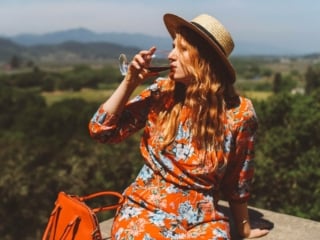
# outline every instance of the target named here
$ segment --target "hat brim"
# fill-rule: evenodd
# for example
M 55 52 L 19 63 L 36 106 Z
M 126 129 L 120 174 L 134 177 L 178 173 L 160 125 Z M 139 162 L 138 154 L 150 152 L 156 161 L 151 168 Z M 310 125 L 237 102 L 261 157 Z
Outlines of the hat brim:
M 225 66 L 230 78 L 229 81 L 234 82 L 235 82 L 236 76 L 235 71 L 231 63 L 219 46 L 215 41 L 208 37 L 208 35 L 201 30 L 196 26 L 180 17 L 173 14 L 165 14 L 163 18 L 166 27 L 169 33 L 174 40 L 176 32 L 179 27 L 186 27 L 190 29 L 198 34 L 212 46 L 214 50 L 219 56 L 220 58 L 223 62 Z

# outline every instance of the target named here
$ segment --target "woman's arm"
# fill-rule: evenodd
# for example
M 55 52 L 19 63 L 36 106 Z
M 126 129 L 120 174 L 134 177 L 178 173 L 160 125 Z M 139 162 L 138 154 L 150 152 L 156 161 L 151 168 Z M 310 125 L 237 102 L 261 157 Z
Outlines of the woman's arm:
M 239 234 L 243 237 L 250 238 L 258 238 L 264 236 L 269 233 L 269 229 L 261 229 L 257 228 L 255 229 L 251 229 L 249 218 L 247 203 L 248 202 L 241 203 L 229 202 L 230 207 L 233 218 L 235 222 L 235 225 L 237 229 Z
M 89 122 L 89 131 L 91 136 L 98 141 L 105 143 L 117 143 L 121 141 L 143 127 L 146 119 L 146 109 L 148 102 L 146 98 L 148 94 L 144 93 L 135 99 L 129 102 L 128 101 L 135 88 L 149 77 L 155 75 L 148 72 L 145 68 L 149 64 L 149 60 L 156 49 L 151 47 L 149 50 L 145 50 L 136 55 L 135 56 L 129 66 L 128 72 L 124 79 L 113 93 L 100 107 Z
M 266 229 L 251 229 L 247 205 L 247 202 L 250 196 L 250 190 L 254 172 L 254 145 L 255 135 L 258 125 L 256 115 L 252 103 L 247 99 L 242 98 L 240 106 L 233 111 L 234 122 L 238 123 L 234 135 L 235 136 L 234 150 L 229 153 L 229 163 L 223 183 L 223 190 L 228 199 L 232 215 L 238 232 L 242 237 L 251 238 L 255 238 L 265 236 L 269 231 Z

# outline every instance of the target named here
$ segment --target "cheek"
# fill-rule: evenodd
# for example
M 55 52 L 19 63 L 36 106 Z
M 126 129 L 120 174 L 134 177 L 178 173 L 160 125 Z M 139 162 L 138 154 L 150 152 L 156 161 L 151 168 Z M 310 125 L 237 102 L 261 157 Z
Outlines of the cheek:
M 188 61 L 184 60 L 183 62 L 180 62 L 179 69 L 179 73 L 185 76 L 185 77 L 190 75 L 189 70 L 190 72 L 190 61 L 186 60 Z
M 187 75 L 187 71 L 186 70 L 185 65 L 181 64 L 179 64 L 176 70 L 176 73 L 180 75 L 180 76 L 184 76 L 183 77 Z
M 172 70 L 169 74 L 169 77 L 175 81 L 180 82 L 186 85 L 188 85 L 191 81 L 192 77 L 188 74 L 187 74 L 183 68 L 179 67 L 180 68 L 176 68 L 173 72 Z
M 189 52 L 186 51 L 183 55 L 183 62 L 186 64 L 190 64 L 191 62 L 191 57 L 189 53 Z

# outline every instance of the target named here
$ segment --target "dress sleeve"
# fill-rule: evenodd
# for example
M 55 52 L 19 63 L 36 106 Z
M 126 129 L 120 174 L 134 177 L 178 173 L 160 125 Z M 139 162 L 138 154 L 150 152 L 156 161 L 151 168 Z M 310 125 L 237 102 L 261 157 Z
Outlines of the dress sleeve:
M 141 92 L 141 94 L 137 96 L 127 103 L 121 115 L 117 115 L 111 114 L 103 110 L 102 105 L 99 108 L 95 114 L 94 114 L 89 123 L 89 132 L 92 138 L 100 142 L 105 143 L 116 143 L 120 142 L 139 130 L 144 127 L 146 122 L 151 102 L 151 93 L 153 89 L 157 88 L 156 83 Z
M 253 107 L 251 101 L 247 100 L 247 106 L 240 109 L 235 118 L 236 126 L 234 136 L 234 143 L 233 148 L 228 157 L 228 164 L 224 179 L 223 178 L 221 189 L 228 201 L 235 202 L 243 202 L 248 201 L 250 194 L 250 190 L 252 182 L 254 171 L 254 143 L 256 131 L 258 127 L 258 123 L 256 115 Z

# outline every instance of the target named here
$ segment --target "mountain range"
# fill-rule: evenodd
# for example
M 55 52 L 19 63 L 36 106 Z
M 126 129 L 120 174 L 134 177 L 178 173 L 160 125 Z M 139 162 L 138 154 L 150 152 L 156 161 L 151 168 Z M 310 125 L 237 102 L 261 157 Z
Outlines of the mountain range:
M 39 44 L 27 46 L 18 44 L 9 39 L 0 38 L 0 62 L 9 62 L 14 56 L 17 57 L 25 62 L 28 61 L 36 62 L 57 63 L 63 64 L 66 63 L 75 63 L 88 62 L 113 59 L 117 59 L 120 53 L 125 53 L 130 57 L 140 49 L 136 47 L 128 47 L 116 44 L 105 42 L 83 43 L 82 42 L 70 41 L 54 44 Z
M 147 49 L 152 46 L 157 46 L 158 49 L 171 49 L 172 41 L 170 37 L 159 37 L 141 34 L 117 33 L 97 33 L 84 28 L 77 28 L 38 35 L 34 34 L 24 34 L 8 37 L 4 36 L 0 37 L 0 60 L 6 59 L 13 55 L 18 55 L 27 58 L 41 57 L 47 59 L 54 56 L 55 58 L 62 54 L 67 55 L 71 60 L 79 57 L 87 59 L 90 58 L 116 58 L 121 52 L 134 53 L 141 49 Z M 238 41 L 232 56 L 241 55 L 239 56 L 254 55 L 266 55 L 271 56 L 291 55 L 298 54 L 289 49 L 285 49 L 261 43 L 257 43 Z
M 73 29 L 44 34 L 40 35 L 30 34 L 23 34 L 14 36 L 9 38 L 9 39 L 18 44 L 26 46 L 43 45 L 43 44 L 47 45 L 60 44 L 66 42 L 72 41 L 82 43 L 100 43 L 104 42 L 116 44 L 128 47 L 133 47 L 141 49 L 150 47 L 155 45 L 160 49 L 166 49 L 171 48 L 171 38 L 157 37 L 140 34 L 116 33 L 97 33 L 84 28 L 76 28 L 78 29 Z

